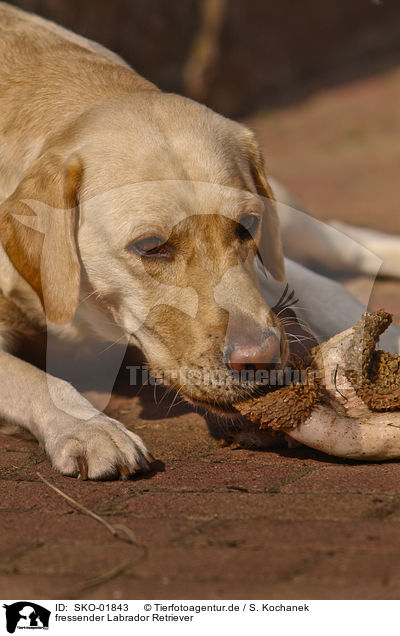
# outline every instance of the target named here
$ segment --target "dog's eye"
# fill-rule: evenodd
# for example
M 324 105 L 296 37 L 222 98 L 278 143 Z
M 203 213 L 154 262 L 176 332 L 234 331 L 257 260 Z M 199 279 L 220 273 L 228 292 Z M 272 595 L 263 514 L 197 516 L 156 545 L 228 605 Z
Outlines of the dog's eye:
M 259 216 L 253 213 L 249 213 L 242 216 L 239 222 L 237 229 L 237 235 L 239 239 L 243 241 L 247 240 L 255 235 L 259 226 L 260 220 Z
M 155 236 L 148 236 L 140 239 L 129 244 L 128 249 L 131 250 L 135 250 L 139 255 L 144 256 L 169 256 L 169 252 L 167 243 L 159 237 Z

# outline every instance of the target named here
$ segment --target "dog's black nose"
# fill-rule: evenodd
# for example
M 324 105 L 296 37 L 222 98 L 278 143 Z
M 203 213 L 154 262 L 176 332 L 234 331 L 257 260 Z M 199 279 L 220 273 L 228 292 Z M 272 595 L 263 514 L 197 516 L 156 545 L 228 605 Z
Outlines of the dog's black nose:
M 260 369 L 270 368 L 271 366 L 280 363 L 280 340 L 273 334 L 269 334 L 262 342 L 257 344 L 251 343 L 247 344 L 241 343 L 237 343 L 230 347 L 226 360 L 227 365 L 231 370 L 240 371 L 251 368 Z

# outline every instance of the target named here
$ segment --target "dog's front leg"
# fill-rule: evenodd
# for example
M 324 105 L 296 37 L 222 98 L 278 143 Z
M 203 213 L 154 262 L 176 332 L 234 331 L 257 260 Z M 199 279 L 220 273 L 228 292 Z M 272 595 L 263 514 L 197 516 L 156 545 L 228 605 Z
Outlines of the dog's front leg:
M 75 476 L 80 473 L 82 478 L 105 479 L 120 475 L 124 477 L 148 466 L 152 458 L 143 441 L 117 421 L 108 417 L 97 410 L 67 382 L 52 376 L 2 350 L 0 354 L 0 420 L 16 424 L 30 431 L 39 441 L 50 458 L 54 467 L 63 474 Z

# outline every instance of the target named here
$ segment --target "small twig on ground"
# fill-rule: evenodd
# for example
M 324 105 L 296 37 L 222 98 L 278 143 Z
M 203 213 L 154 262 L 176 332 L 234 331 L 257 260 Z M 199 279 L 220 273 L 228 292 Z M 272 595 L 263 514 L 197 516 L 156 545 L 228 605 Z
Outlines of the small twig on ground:
M 131 563 L 131 558 L 118 566 L 107 572 L 87 581 L 80 586 L 79 587 L 79 593 L 85 590 L 102 584 L 108 582 L 116 577 L 124 571 Z
M 56 492 L 74 506 L 97 521 L 104 525 L 115 538 L 126 541 L 132 544 L 139 545 L 132 530 L 125 526 L 120 524 L 113 526 L 104 519 L 68 495 L 52 484 L 37 471 L 37 475 L 45 484 Z M 127 539 L 125 539 L 118 534 L 117 529 L 121 530 L 127 535 Z

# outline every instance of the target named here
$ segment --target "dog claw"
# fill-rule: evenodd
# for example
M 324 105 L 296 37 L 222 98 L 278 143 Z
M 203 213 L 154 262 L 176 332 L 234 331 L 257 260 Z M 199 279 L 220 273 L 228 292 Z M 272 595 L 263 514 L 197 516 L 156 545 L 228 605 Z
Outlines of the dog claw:
M 77 457 L 77 461 L 79 472 L 78 478 L 82 480 L 87 480 L 88 478 L 88 467 L 86 459 L 82 456 L 78 456 L 80 457 Z
M 118 464 L 117 467 L 121 476 L 122 479 L 124 480 L 128 479 L 131 473 L 127 466 L 123 464 Z

